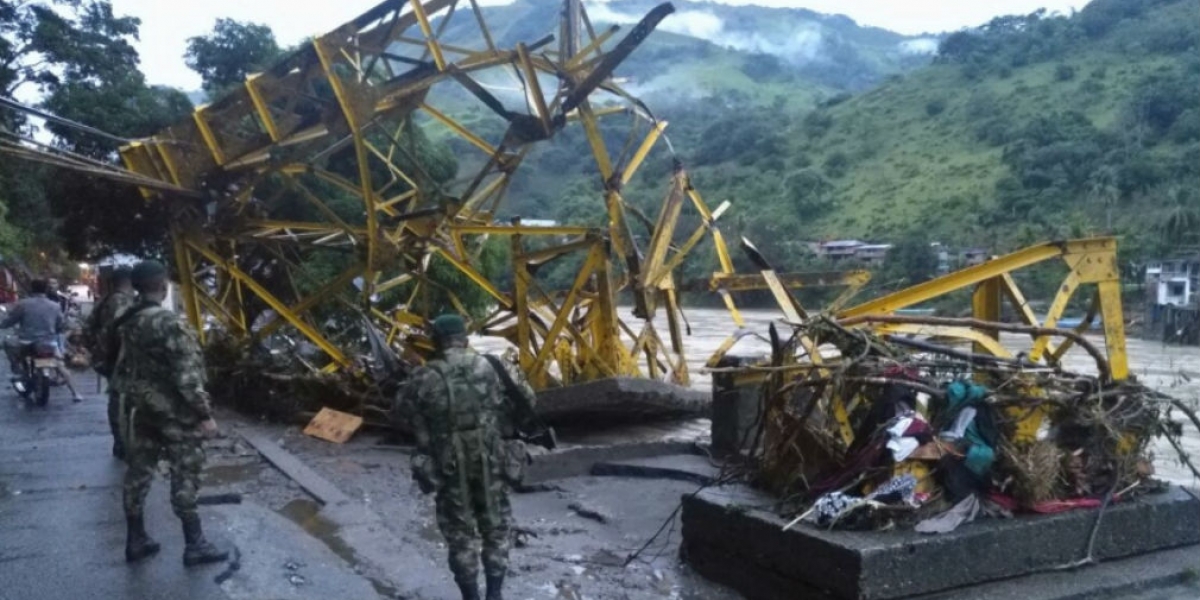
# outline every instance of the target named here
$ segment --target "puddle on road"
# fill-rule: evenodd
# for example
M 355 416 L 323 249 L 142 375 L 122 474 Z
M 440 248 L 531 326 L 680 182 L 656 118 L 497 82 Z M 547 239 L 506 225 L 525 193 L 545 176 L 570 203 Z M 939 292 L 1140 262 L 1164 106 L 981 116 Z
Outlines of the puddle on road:
M 215 465 L 205 469 L 203 473 L 203 486 L 218 486 L 239 483 L 258 479 L 263 467 L 260 463 L 252 462 L 250 463 Z
M 277 512 L 298 525 L 307 533 L 324 544 L 336 555 L 357 571 L 360 566 L 355 550 L 343 540 L 338 533 L 339 527 L 319 514 L 322 505 L 308 499 L 296 499 L 288 503 Z M 398 590 L 389 584 L 364 574 L 363 576 L 369 581 L 377 593 L 384 598 L 398 598 Z

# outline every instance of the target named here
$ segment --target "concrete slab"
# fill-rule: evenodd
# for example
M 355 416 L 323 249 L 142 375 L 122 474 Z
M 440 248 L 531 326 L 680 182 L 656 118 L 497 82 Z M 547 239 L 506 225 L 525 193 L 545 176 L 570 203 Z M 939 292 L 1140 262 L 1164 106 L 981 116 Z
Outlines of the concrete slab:
M 803 525 L 783 533 L 784 519 L 754 507 L 770 505 L 770 499 L 744 488 L 709 489 L 694 497 L 685 497 L 682 516 L 684 541 L 682 551 L 691 565 L 706 576 L 734 587 L 751 599 L 794 598 L 798 587 L 808 588 L 814 597 L 880 600 L 938 592 L 990 581 L 1032 574 L 1073 562 L 1083 557 L 1097 511 L 1076 511 L 1057 515 L 1021 517 L 1009 520 L 986 520 L 966 525 L 949 534 L 927 537 L 912 531 L 872 532 L 832 532 Z M 1180 488 L 1172 488 L 1167 492 L 1109 507 L 1098 531 L 1094 556 L 1100 560 L 1120 558 L 1200 543 L 1200 501 Z
M 325 505 L 335 505 L 347 503 L 351 500 L 336 487 L 318 475 L 309 467 L 290 453 L 261 433 L 249 430 L 243 430 L 240 435 L 261 454 L 265 459 Z
M 913 600 L 956 600 L 966 597 L 976 600 L 1095 600 L 1101 598 L 1118 598 L 1129 600 L 1131 595 L 1141 593 L 1159 600 L 1194 598 L 1200 597 L 1200 550 L 1193 545 L 1180 548 L 1155 552 L 1135 557 L 1105 562 L 1079 570 L 1051 572 L 921 596 Z
M 533 456 L 533 461 L 526 471 L 525 484 L 531 484 L 590 474 L 595 464 L 604 461 L 618 461 L 657 456 L 683 454 L 693 451 L 694 444 L 683 442 L 652 442 L 650 443 L 636 443 L 605 446 L 585 446 L 563 449 Z
M 610 476 L 633 477 L 687 481 L 702 485 L 711 484 L 719 478 L 721 470 L 709 457 L 695 454 L 673 454 L 665 456 L 619 461 L 598 462 L 592 467 L 591 474 L 597 476 Z
M 617 377 L 543 391 L 538 394 L 538 412 L 545 420 L 554 423 L 604 420 L 622 422 L 635 421 L 652 416 L 707 415 L 711 402 L 711 393 L 690 389 L 664 382 L 625 377 Z

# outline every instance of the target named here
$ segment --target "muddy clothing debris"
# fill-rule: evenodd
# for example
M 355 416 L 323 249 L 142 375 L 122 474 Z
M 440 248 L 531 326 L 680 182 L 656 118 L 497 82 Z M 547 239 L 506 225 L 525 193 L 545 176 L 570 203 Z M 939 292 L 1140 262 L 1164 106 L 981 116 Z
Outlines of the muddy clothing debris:
M 438 525 L 449 547 L 450 567 L 461 589 L 475 588 L 477 581 L 481 553 L 485 574 L 489 580 L 502 578 L 507 569 L 510 531 L 513 523 L 507 489 L 514 478 L 512 457 L 524 453 L 519 441 L 504 439 L 501 430 L 505 423 L 513 423 L 513 408 L 506 403 L 499 377 L 489 362 L 470 348 L 452 347 L 417 371 L 401 393 L 397 413 L 404 416 L 413 428 L 417 444 L 413 465 L 414 476 L 425 491 L 435 493 Z M 521 372 L 510 372 L 522 391 L 531 410 L 535 395 Z
M 194 332 L 177 315 L 158 305 L 140 306 L 130 309 L 140 311 L 119 327 L 121 345 L 111 384 L 113 390 L 121 395 L 129 414 L 128 435 L 126 441 L 128 467 L 124 486 L 126 516 L 140 516 L 158 460 L 166 458 L 170 467 L 172 508 L 185 521 L 196 514 L 196 499 L 201 469 L 205 459 L 199 425 L 211 417 L 209 398 L 204 388 L 205 378 L 201 350 Z

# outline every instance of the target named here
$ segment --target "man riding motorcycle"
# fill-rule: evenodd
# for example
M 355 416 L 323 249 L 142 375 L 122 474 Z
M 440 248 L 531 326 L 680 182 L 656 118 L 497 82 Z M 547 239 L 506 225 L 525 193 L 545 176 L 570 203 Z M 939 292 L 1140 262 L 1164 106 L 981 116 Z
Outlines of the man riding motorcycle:
M 31 296 L 21 299 L 0 325 L 0 329 L 7 329 L 18 325 L 17 335 L 22 351 L 8 354 L 14 377 L 20 372 L 21 352 L 29 352 L 36 343 L 48 341 L 57 344 L 60 335 L 65 329 L 65 318 L 58 303 L 47 298 L 48 287 L 46 280 L 34 280 L 30 285 Z M 60 360 L 56 368 L 71 392 L 74 402 L 82 402 L 82 396 L 77 392 L 69 375 Z

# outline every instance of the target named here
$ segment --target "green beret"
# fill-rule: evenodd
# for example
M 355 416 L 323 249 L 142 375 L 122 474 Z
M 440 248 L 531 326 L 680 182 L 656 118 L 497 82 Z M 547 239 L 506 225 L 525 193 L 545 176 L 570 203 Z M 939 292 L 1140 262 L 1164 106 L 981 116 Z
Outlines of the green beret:
M 168 276 L 167 268 L 160 262 L 153 260 L 147 260 L 139 263 L 131 270 L 131 280 L 134 286 L 139 286 L 149 282 L 164 279 Z
M 447 337 L 466 334 L 466 325 L 464 319 L 460 316 L 456 314 L 443 314 L 434 319 L 432 323 L 432 332 L 434 338 L 445 338 Z

